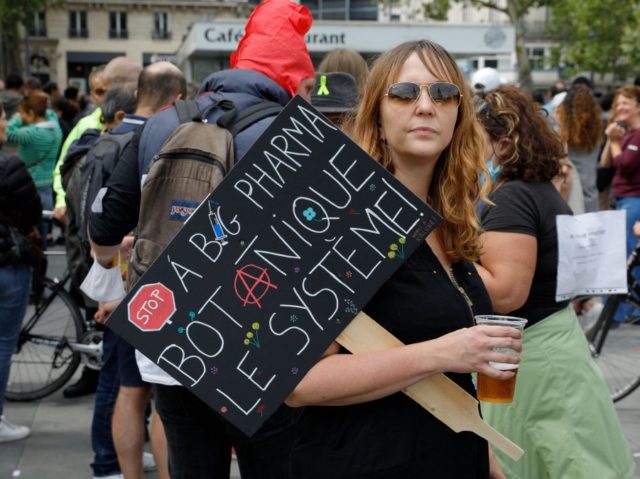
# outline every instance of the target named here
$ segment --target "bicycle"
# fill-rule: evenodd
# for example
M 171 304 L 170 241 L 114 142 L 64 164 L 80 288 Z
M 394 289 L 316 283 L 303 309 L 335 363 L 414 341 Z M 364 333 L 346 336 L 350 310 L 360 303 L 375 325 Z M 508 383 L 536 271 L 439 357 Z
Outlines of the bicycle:
M 629 257 L 627 263 L 627 271 L 628 293 L 610 296 L 600 314 L 594 323 L 585 328 L 585 333 L 591 354 L 602 371 L 613 401 L 616 402 L 628 396 L 640 386 L 640 326 L 636 325 L 633 319 L 618 323 L 614 321 L 614 315 L 620 304 L 624 302 L 631 304 L 640 311 L 640 284 L 634 276 L 634 271 L 640 264 L 640 241 Z
M 67 268 L 61 278 L 45 278 L 43 282 L 43 291 L 30 301 L 20 333 L 16 350 L 13 355 L 9 379 L 5 395 L 9 401 L 31 401 L 43 398 L 62 388 L 73 375 L 81 363 L 93 369 L 101 368 L 102 352 L 102 332 L 97 330 L 94 319 L 85 320 L 78 305 L 66 288 L 71 276 Z M 45 251 L 47 257 L 63 256 L 65 251 Z

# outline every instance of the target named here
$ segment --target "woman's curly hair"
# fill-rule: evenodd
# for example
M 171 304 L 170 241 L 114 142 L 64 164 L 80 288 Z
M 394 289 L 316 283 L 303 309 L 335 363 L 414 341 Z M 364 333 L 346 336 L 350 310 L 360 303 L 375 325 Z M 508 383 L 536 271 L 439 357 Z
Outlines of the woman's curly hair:
M 498 158 L 501 165 L 500 180 L 520 179 L 529 182 L 550 180 L 560 173 L 560 160 L 566 156 L 563 143 L 550 126 L 546 117 L 528 95 L 511 86 L 501 86 L 494 90 L 485 94 L 486 108 L 478 109 L 477 117 L 494 143 L 507 138 L 506 149 Z
M 428 193 L 429 205 L 444 217 L 440 227 L 441 237 L 448 256 L 454 261 L 475 261 L 480 253 L 479 230 L 480 226 L 475 209 L 475 203 L 478 198 L 486 199 L 486 188 L 480 189 L 480 174 L 487 171 L 483 156 L 485 141 L 480 126 L 476 120 L 470 91 L 453 57 L 442 46 L 427 40 L 405 42 L 381 55 L 372 66 L 351 132 L 353 140 L 371 156 L 393 173 L 394 167 L 388 145 L 382 140 L 380 132 L 380 105 L 390 84 L 396 81 L 403 64 L 414 53 L 431 73 L 439 79 L 456 84 L 461 89 L 462 96 L 451 142 L 441 153 L 436 165 Z
M 561 104 L 558 109 L 558 120 L 560 128 L 560 137 L 571 148 L 578 151 L 588 152 L 593 150 L 602 142 L 603 136 L 603 131 L 601 117 L 601 109 L 587 86 L 576 85 L 570 90 Z

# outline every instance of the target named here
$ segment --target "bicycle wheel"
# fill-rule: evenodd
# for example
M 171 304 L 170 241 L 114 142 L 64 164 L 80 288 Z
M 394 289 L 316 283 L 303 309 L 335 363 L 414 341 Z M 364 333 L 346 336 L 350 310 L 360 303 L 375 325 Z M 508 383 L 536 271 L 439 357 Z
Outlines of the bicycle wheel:
M 613 317 L 619 304 L 624 301 L 625 296 L 614 296 L 609 298 L 598 320 L 587 336 L 592 355 L 601 370 L 613 401 L 618 401 L 627 396 L 640 386 L 640 331 L 640 327 L 627 322 L 621 323 L 614 323 Z
M 69 341 L 79 341 L 84 331 L 84 325 L 80 311 L 75 303 L 62 286 L 46 278 L 44 284 L 44 291 L 37 302 L 28 306 L 16 351 L 12 357 L 12 364 L 6 392 L 6 399 L 14 401 L 31 401 L 47 396 L 62 387 L 72 376 L 80 363 L 80 355 L 69 348 Z

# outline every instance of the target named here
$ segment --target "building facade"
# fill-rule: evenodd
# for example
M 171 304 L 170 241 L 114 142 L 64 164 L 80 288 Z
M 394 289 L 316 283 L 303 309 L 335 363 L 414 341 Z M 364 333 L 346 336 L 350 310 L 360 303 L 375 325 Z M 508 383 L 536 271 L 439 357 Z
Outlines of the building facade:
M 207 0 L 159 0 L 148 1 L 110 0 L 98 1 L 66 0 L 64 7 L 51 7 L 36 16 L 35 25 L 22 45 L 24 58 L 29 60 L 28 72 L 44 81 L 57 81 L 62 87 L 73 84 L 86 92 L 88 76 L 92 68 L 120 55 L 126 55 L 145 65 L 160 59 L 175 61 L 175 53 L 192 24 L 199 21 L 216 21 L 220 19 L 246 19 L 254 5 L 242 0 L 211 1 Z
M 132 0 L 67 0 L 64 7 L 51 7 L 37 15 L 34 27 L 24 43 L 24 57 L 29 59 L 29 72 L 45 81 L 52 80 L 63 86 L 74 84 L 86 91 L 86 80 L 92 68 L 124 53 L 146 65 L 159 59 L 168 59 L 182 66 L 190 80 L 199 81 L 210 72 L 228 67 L 228 54 L 234 50 L 243 33 L 243 24 L 258 0 Z M 446 22 L 424 20 L 422 12 L 422 0 L 403 0 L 399 2 L 377 2 L 373 0 L 299 0 L 313 12 L 315 21 L 307 40 L 313 59 L 317 63 L 325 52 L 338 47 L 357 49 L 366 57 L 371 57 L 405 40 L 430 37 L 452 51 L 466 75 L 485 66 L 497 68 L 508 82 L 517 82 L 514 30 L 503 13 L 489 9 L 478 9 L 467 3 L 452 2 Z M 562 73 L 551 65 L 552 38 L 545 32 L 550 19 L 549 8 L 532 9 L 524 20 L 527 37 L 527 52 L 532 66 L 534 86 L 547 87 Z
M 316 20 L 306 36 L 307 45 L 313 61 L 317 65 L 327 52 L 337 48 L 349 48 L 357 50 L 366 57 L 371 58 L 405 41 L 421 39 L 429 39 L 441 44 L 460 62 L 466 58 L 498 54 L 509 58 L 513 55 L 514 45 L 514 30 L 511 26 L 477 25 L 440 25 L 420 23 L 405 24 L 362 21 L 332 21 Z M 236 20 L 221 20 L 213 22 L 198 22 L 193 25 L 176 53 L 177 62 L 189 80 L 200 81 L 210 72 L 228 67 L 229 53 L 233 52 L 243 34 L 244 22 Z
M 552 49 L 557 42 L 547 31 L 551 18 L 551 7 L 539 7 L 530 9 L 522 21 L 525 32 L 525 46 L 532 70 L 532 74 L 534 86 L 545 87 L 554 83 L 562 75 L 562 69 L 552 66 Z M 462 24 L 492 25 L 496 27 L 504 27 L 510 24 L 506 14 L 494 9 L 487 8 L 477 9 L 468 0 L 464 2 L 452 2 L 445 22 L 429 21 L 436 24 Z M 485 67 L 490 67 L 498 69 L 506 80 L 512 83 L 517 83 L 517 59 L 514 53 L 509 56 L 496 51 L 495 53 L 466 57 L 461 63 L 464 71 L 473 71 Z M 415 22 L 422 18 L 422 0 L 402 0 L 381 8 L 380 21 L 399 22 Z M 499 0 L 493 3 L 506 8 L 506 0 Z

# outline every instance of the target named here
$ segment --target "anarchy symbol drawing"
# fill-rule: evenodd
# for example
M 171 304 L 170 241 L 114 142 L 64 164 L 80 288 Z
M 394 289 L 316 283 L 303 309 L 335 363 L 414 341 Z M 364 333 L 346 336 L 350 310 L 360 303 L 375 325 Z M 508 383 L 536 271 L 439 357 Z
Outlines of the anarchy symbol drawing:
M 277 286 L 272 283 L 266 269 L 253 264 L 249 264 L 237 270 L 234 281 L 234 287 L 237 297 L 243 302 L 243 306 L 250 305 L 255 305 L 261 308 L 260 302 L 271 288 L 277 289 Z

